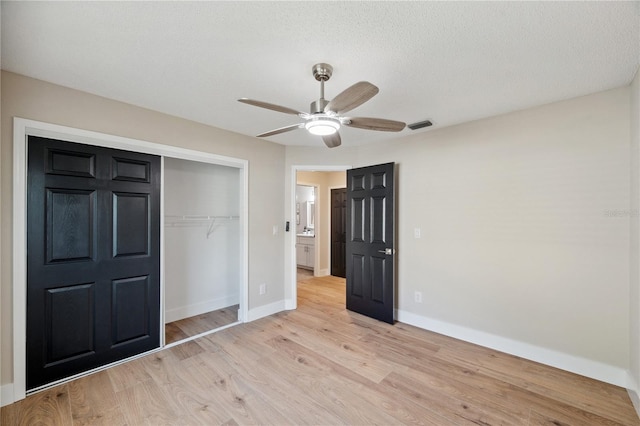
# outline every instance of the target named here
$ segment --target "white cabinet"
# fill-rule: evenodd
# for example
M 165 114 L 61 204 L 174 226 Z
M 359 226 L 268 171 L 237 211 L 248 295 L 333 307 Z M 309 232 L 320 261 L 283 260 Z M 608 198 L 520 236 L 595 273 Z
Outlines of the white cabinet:
M 312 269 L 314 268 L 315 254 L 314 237 L 310 236 L 297 236 L 296 253 L 296 258 L 297 266 Z
M 297 245 L 296 243 L 296 261 L 298 266 L 306 266 L 307 252 L 307 250 L 308 246 L 304 245 L 298 243 Z

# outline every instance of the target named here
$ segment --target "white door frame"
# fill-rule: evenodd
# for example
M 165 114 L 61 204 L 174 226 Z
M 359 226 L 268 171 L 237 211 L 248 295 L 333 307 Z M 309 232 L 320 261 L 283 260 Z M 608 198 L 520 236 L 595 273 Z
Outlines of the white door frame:
M 248 183 L 249 164 L 247 160 L 224 156 L 155 143 L 26 119 L 15 117 L 13 125 L 13 297 L 13 403 L 26 397 L 26 301 L 27 273 L 26 240 L 27 144 L 27 136 L 37 136 L 60 139 L 67 141 L 156 155 L 161 156 L 164 165 L 164 157 L 168 157 L 233 167 L 241 170 L 240 223 L 241 248 L 240 303 L 238 314 L 238 321 L 243 322 L 247 321 L 248 295 Z M 164 346 L 164 184 L 164 169 L 161 173 L 160 270 L 161 315 L 160 322 L 161 326 L 160 347 Z
M 289 217 L 296 218 L 296 202 L 295 197 L 298 171 L 321 172 L 346 171 L 354 167 L 350 165 L 291 165 L 290 189 L 290 213 Z M 290 277 L 289 285 L 291 297 L 290 306 L 286 309 L 296 309 L 297 305 L 297 275 L 296 252 L 296 232 L 291 232 L 289 237 L 290 241 L 289 259 L 290 259 Z M 319 259 L 318 255 L 317 244 L 316 245 L 316 259 Z M 316 205 L 316 213 L 319 212 Z M 317 216 L 315 220 L 319 220 Z M 315 264 L 314 269 L 315 272 Z

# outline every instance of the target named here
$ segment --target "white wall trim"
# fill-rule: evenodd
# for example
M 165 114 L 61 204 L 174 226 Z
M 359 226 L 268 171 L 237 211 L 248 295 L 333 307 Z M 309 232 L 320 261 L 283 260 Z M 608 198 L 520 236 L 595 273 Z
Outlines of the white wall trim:
M 14 384 L 11 383 L 3 385 L 0 388 L 0 394 L 1 406 L 3 407 L 10 404 L 14 402 L 14 394 L 13 385 Z
M 297 181 L 297 171 L 323 172 L 344 171 L 351 169 L 353 167 L 349 165 L 291 165 L 291 171 L 290 186 L 289 190 L 290 192 L 289 219 L 291 224 L 295 224 L 295 220 L 291 219 L 296 217 L 296 204 L 295 197 Z M 289 286 L 291 290 L 291 299 L 288 299 L 286 304 L 288 310 L 296 309 L 297 305 L 297 275 L 296 252 L 296 232 L 290 232 L 289 239 L 289 246 L 285 246 L 285 271 L 287 267 L 287 258 L 290 266 L 290 279 Z M 317 245 L 316 247 L 316 257 L 318 254 Z
M 628 372 L 622 368 L 576 356 L 496 335 L 482 331 L 469 328 L 426 317 L 398 309 L 397 314 L 398 321 L 434 332 L 496 350 L 591 378 L 622 387 L 628 387 Z
M 164 321 L 167 323 L 213 311 L 235 305 L 239 303 L 239 294 L 236 294 L 220 298 L 212 299 L 185 306 L 182 306 L 171 309 L 166 309 Z
M 640 396 L 638 393 L 639 389 L 638 384 L 632 374 L 628 370 L 627 374 L 628 378 L 627 391 L 631 401 L 637 413 L 638 417 L 640 417 Z
M 164 251 L 165 243 L 164 227 L 165 209 L 164 203 L 165 197 L 164 173 L 165 173 L 164 167 L 165 167 L 164 157 L 161 157 L 160 165 L 161 169 L 160 180 L 161 180 L 160 195 L 160 229 L 162 230 L 160 234 L 160 263 L 161 267 L 160 276 L 160 284 L 161 288 L 160 295 L 160 335 L 159 337 L 160 347 L 164 347 L 165 343 L 165 304 L 165 276 L 164 271 L 165 259 L 165 255 Z
M 285 306 L 286 304 L 284 300 L 279 301 L 275 302 L 265 305 L 251 309 L 248 312 L 247 321 L 244 322 L 250 322 L 282 311 L 286 310 Z
M 640 416 L 640 398 L 637 392 L 631 389 L 627 389 L 628 394 L 634 407 L 639 418 Z
M 316 276 L 318 277 L 322 277 L 330 275 L 329 271 L 330 271 L 329 269 L 325 268 L 326 269 L 321 269 L 318 271 Z
M 152 154 L 161 156 L 221 165 L 241 169 L 241 186 L 243 193 L 240 198 L 241 269 L 239 320 L 244 322 L 248 315 L 248 190 L 249 164 L 248 160 L 230 157 L 118 136 L 14 117 L 13 128 L 13 285 L 13 378 L 11 398 L 5 399 L 4 386 L 2 388 L 2 403 L 7 404 L 23 399 L 26 394 L 26 219 L 27 136 L 39 136 L 98 146 Z M 164 293 L 164 264 L 161 263 L 161 298 Z M 162 245 L 160 256 L 162 262 L 164 249 Z M 161 244 L 163 240 L 163 227 L 161 227 Z
M 291 299 L 285 299 L 284 303 L 285 307 L 284 309 L 287 310 L 295 310 L 296 308 L 296 301 Z

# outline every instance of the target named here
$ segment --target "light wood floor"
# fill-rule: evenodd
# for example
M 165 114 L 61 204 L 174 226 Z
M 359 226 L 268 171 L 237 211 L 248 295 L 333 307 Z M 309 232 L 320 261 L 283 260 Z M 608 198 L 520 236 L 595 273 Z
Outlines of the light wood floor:
M 285 312 L 218 332 L 31 396 L 25 400 L 2 409 L 2 425 L 73 424 L 135 425 L 290 424 L 326 424 L 527 425 L 640 425 L 625 389 L 609 385 L 399 323 L 393 326 L 346 311 L 344 307 L 344 279 L 327 277 L 308 279 L 299 283 L 299 308 L 295 311 Z
M 313 278 L 314 271 L 310 270 L 303 268 L 297 268 L 297 282 L 303 281 L 312 278 Z
M 165 324 L 165 344 L 169 344 L 234 323 L 238 320 L 238 305 L 235 305 L 214 311 L 191 317 Z

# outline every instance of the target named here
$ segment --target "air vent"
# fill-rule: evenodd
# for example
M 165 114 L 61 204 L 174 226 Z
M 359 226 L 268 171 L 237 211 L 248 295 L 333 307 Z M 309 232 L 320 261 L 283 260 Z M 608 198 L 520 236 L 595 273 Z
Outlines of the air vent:
M 408 126 L 411 130 L 415 130 L 426 127 L 432 126 L 432 122 L 430 120 L 427 120 L 423 121 L 410 124 Z

